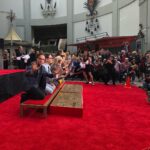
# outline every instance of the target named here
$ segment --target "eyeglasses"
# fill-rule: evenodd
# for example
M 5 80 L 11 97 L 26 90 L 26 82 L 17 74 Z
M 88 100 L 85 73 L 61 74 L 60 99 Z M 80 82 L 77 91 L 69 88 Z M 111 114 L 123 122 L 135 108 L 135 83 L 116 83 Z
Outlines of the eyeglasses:
M 43 58 L 37 58 L 40 60 L 46 60 Z

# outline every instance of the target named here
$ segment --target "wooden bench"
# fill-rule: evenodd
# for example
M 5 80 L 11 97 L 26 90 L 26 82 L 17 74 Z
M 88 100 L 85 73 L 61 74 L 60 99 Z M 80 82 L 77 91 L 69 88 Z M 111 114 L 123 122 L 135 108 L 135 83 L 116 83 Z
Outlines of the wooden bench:
M 42 100 L 28 100 L 20 104 L 20 115 L 23 116 L 24 114 L 24 109 L 27 108 L 25 109 L 30 108 L 39 109 L 39 108 L 43 110 L 43 114 L 46 118 L 47 117 L 47 113 L 48 107 L 53 100 L 57 95 L 63 86 L 64 84 L 64 82 L 62 82 L 54 91 L 53 93 L 48 95 Z

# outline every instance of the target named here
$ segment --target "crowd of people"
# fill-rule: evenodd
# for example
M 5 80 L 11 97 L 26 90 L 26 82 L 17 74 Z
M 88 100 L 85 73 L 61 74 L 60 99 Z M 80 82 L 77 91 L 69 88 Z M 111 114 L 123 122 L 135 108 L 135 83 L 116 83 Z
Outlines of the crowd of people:
M 89 51 L 78 52 L 77 54 L 71 54 L 62 50 L 58 51 L 57 53 L 49 54 L 48 53 L 44 54 L 43 51 L 37 51 L 32 48 L 27 55 L 25 54 L 22 45 L 16 51 L 15 61 L 14 64 L 20 69 L 25 69 L 26 67 L 28 77 L 32 75 L 32 79 L 30 79 L 30 83 L 34 86 L 33 82 L 37 81 L 36 86 L 41 88 L 44 93 L 52 93 L 56 86 L 56 79 L 63 78 L 73 80 L 73 79 L 84 80 L 86 84 L 94 85 L 94 81 L 102 81 L 106 85 L 110 84 L 110 80 L 114 86 L 117 82 L 124 83 L 127 76 L 131 78 L 132 85 L 137 80 L 143 82 L 143 86 L 146 90 L 150 91 L 150 50 L 143 54 L 138 51 L 134 51 L 128 52 L 125 50 L 123 50 L 117 54 L 113 54 L 108 50 L 103 49 L 96 51 L 95 50 Z M 28 93 L 37 93 L 41 94 L 38 98 L 44 97 L 43 93 L 42 95 L 40 91 L 32 92 L 36 89 L 32 89 L 33 91 Z M 6 54 L 3 56 L 8 57 Z M 25 99 L 27 98 L 22 98 Z
M 9 50 L 5 49 L 3 52 L 3 63 L 4 69 L 8 69 L 10 65 L 13 65 L 13 68 L 20 69 L 25 69 L 29 62 L 28 60 L 33 61 L 37 60 L 36 59 L 36 54 L 38 54 L 38 51 L 35 51 L 35 50 L 31 48 L 29 52 L 27 53 L 25 49 L 21 46 L 20 45 L 17 49 L 16 48 L 12 54 L 12 56 L 10 56 L 10 50 L 8 49 Z

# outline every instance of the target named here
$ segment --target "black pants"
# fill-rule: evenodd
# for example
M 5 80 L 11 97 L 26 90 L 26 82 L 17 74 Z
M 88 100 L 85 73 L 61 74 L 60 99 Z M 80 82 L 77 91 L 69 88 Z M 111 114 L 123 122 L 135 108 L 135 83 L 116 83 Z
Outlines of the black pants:
M 107 73 L 105 80 L 105 83 L 106 85 L 111 78 L 114 85 L 115 83 L 116 77 L 116 73 L 113 71 L 111 71 Z
M 2 63 L 4 63 L 4 69 L 8 69 L 8 60 L 6 60 Z
M 21 96 L 21 103 L 29 99 L 38 100 L 44 99 L 45 98 L 45 94 L 46 80 L 47 75 L 45 74 L 43 74 L 40 79 L 39 83 L 39 87 L 37 88 L 33 87 L 28 90 L 23 94 Z
M 26 92 L 28 96 L 29 99 L 33 99 L 38 100 L 44 99 L 45 95 L 45 93 L 39 88 L 32 87 L 32 88 L 27 91 Z
M 42 92 L 44 91 L 39 88 L 31 87 L 33 88 L 31 88 L 21 95 L 21 103 L 29 99 L 37 100 L 41 100 L 45 98 L 45 92 Z

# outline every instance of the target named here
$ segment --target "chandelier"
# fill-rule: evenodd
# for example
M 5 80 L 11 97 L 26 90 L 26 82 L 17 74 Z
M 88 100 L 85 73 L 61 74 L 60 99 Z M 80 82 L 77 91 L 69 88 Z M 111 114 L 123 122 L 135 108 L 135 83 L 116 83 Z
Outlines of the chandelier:
M 97 16 L 91 16 L 93 17 L 89 16 L 91 17 L 87 16 L 86 23 L 85 31 L 89 32 L 91 35 L 92 35 L 99 30 L 99 19 L 98 21 Z
M 53 4 L 52 0 L 45 0 L 45 6 L 44 8 L 42 4 L 40 4 L 42 11 L 42 13 L 44 17 L 53 16 L 56 14 L 56 2 Z
M 100 27 L 99 25 L 99 21 L 97 17 L 98 11 L 97 13 L 96 7 L 97 9 L 99 2 L 100 4 L 100 0 L 86 0 L 88 1 L 83 4 L 85 5 L 84 8 L 88 9 L 89 12 L 90 13 L 86 14 L 86 24 L 85 31 L 86 31 L 92 35 L 98 31 Z

